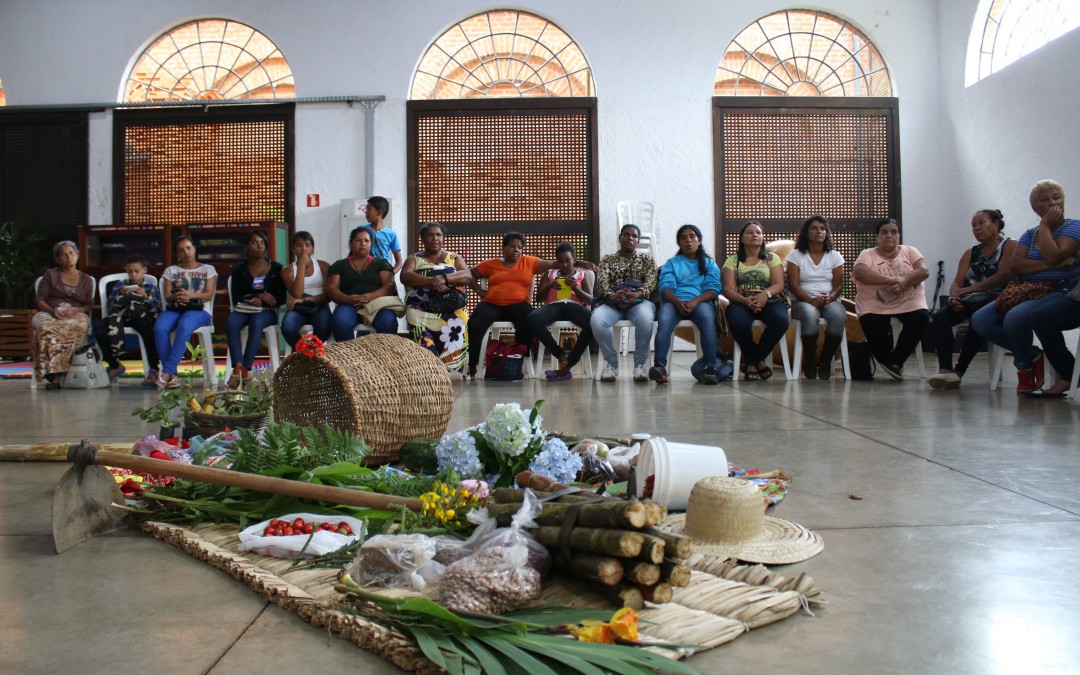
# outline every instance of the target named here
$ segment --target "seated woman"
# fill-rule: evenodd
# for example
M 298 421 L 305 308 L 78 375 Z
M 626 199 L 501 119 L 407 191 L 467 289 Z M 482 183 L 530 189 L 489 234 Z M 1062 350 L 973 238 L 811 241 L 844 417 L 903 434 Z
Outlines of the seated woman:
M 863 250 L 856 260 L 852 275 L 856 285 L 856 311 L 872 355 L 890 377 L 899 381 L 903 379 L 902 372 L 904 363 L 922 340 L 929 317 L 923 282 L 929 275 L 923 255 L 913 247 L 900 244 L 900 233 L 897 221 L 886 219 L 877 224 L 877 247 Z M 894 345 L 890 337 L 890 322 L 895 317 L 904 326 Z
M 928 378 L 929 386 L 939 389 L 958 388 L 968 366 L 985 341 L 973 328 L 966 332 L 955 368 L 953 364 L 954 335 L 953 328 L 985 305 L 994 301 L 1002 289 L 1013 275 L 1010 269 L 1010 261 L 1017 243 L 1003 234 L 1004 223 L 1002 213 L 996 209 L 987 209 L 975 213 L 970 224 L 977 244 L 963 254 L 958 265 L 957 272 L 949 291 L 948 304 L 934 311 L 932 323 L 940 372 Z
M 677 232 L 678 252 L 664 264 L 659 273 L 658 286 L 662 300 L 657 314 L 658 320 L 654 350 L 654 364 L 649 373 L 649 378 L 659 384 L 668 383 L 667 359 L 676 325 L 683 319 L 690 319 L 698 329 L 703 355 L 706 360 L 701 381 L 705 384 L 714 385 L 720 382 L 717 371 L 721 364 L 716 358 L 716 317 L 714 303 L 721 291 L 720 269 L 701 244 L 701 232 L 695 225 L 685 224 Z
M 159 359 L 153 333 L 153 326 L 162 309 L 160 293 L 157 282 L 146 276 L 147 267 L 145 259 L 139 255 L 132 255 L 127 260 L 125 268 L 128 278 L 117 283 L 113 287 L 106 304 L 109 311 L 104 321 L 96 327 L 94 332 L 97 343 L 102 348 L 111 382 L 122 376 L 126 369 L 119 360 L 124 344 L 124 329 L 129 326 L 141 337 L 146 350 L 146 357 L 149 368 L 144 377 L 143 386 L 153 388 L 157 383 Z
M 281 332 L 288 345 L 294 346 L 300 338 L 300 331 L 303 326 L 310 325 L 314 334 L 321 340 L 327 341 L 331 334 L 331 312 L 328 305 L 329 299 L 323 287 L 329 272 L 329 263 L 314 258 L 314 240 L 311 234 L 305 231 L 297 231 L 291 239 L 291 249 L 295 259 L 293 263 L 282 269 L 281 275 L 283 283 L 289 295 L 286 304 L 287 311 L 281 321 Z
M 619 320 L 629 320 L 634 324 L 635 339 L 633 380 L 637 382 L 648 382 L 648 377 L 644 365 L 648 357 L 652 339 L 655 308 L 649 297 L 657 283 L 657 266 L 651 255 L 637 250 L 641 231 L 635 224 L 625 224 L 619 233 L 619 249 L 616 253 L 605 256 L 601 261 L 597 278 L 594 307 L 590 321 L 591 329 L 605 362 L 600 381 L 611 382 L 618 378 L 618 357 L 613 338 L 613 327 Z
M 759 223 L 751 220 L 741 229 L 736 253 L 725 261 L 722 272 L 723 292 L 730 302 L 725 312 L 731 332 L 744 354 L 742 369 L 745 379 L 749 381 L 771 379 L 773 372 L 766 362 L 779 340 L 784 338 L 789 322 L 787 305 L 783 296 L 785 284 L 783 263 L 779 256 L 766 250 L 763 231 Z M 754 343 L 753 323 L 756 319 L 766 324 L 759 341 Z
M 1033 347 L 1033 333 L 1037 325 L 1043 346 L 1055 369 L 1066 378 L 1071 377 L 1072 368 L 1063 336 L 1054 327 L 1070 325 L 1069 319 L 1074 314 L 1073 299 L 1066 293 L 1076 286 L 1075 278 L 1080 272 L 1077 257 L 1080 246 L 1080 221 L 1064 217 L 1064 191 L 1061 185 L 1050 180 L 1036 182 L 1029 195 L 1029 202 L 1041 222 L 1021 234 L 1012 256 L 1011 271 L 1019 276 L 1004 289 L 1000 297 L 1005 298 L 1014 286 L 1029 298 L 1001 311 L 997 302 L 987 305 L 975 312 L 971 323 L 975 330 L 986 339 L 1011 351 L 1018 374 L 1017 394 L 1030 394 L 1041 390 L 1044 377 L 1043 354 Z M 1051 388 L 1037 395 L 1058 395 L 1069 387 L 1069 379 L 1060 379 Z
M 267 258 L 268 240 L 262 231 L 253 231 L 247 236 L 246 247 L 247 261 L 235 268 L 229 281 L 232 290 L 233 310 L 227 318 L 225 330 L 230 354 L 234 366 L 227 385 L 234 388 L 247 379 L 262 340 L 264 329 L 278 323 L 278 308 L 287 298 L 282 276 L 282 264 Z M 241 346 L 241 335 L 244 328 L 248 329 L 246 345 Z
M 790 318 L 799 321 L 803 348 L 802 373 L 808 379 L 830 379 L 832 372 L 832 361 L 843 338 L 847 315 L 845 308 L 839 300 L 842 293 L 844 259 L 838 251 L 834 250 L 828 221 L 819 214 L 807 219 L 801 226 L 794 250 L 789 253 L 785 261 L 789 288 L 794 300 Z M 821 318 L 825 318 L 825 338 L 820 357 L 816 356 L 818 333 L 818 323 Z
M 419 344 L 438 356 L 448 370 L 463 373 L 467 361 L 468 349 L 466 298 L 462 286 L 450 286 L 446 284 L 446 276 L 456 271 L 467 272 L 469 268 L 461 255 L 443 249 L 446 227 L 438 222 L 425 222 L 419 231 L 423 249 L 405 259 L 401 274 L 401 281 L 408 291 L 405 300 L 407 321 L 411 337 Z
M 529 329 L 558 361 L 558 369 L 544 371 L 548 380 L 563 381 L 572 379 L 571 370 L 579 361 L 588 348 L 592 338 L 589 307 L 592 302 L 593 278 L 583 270 L 575 268 L 576 260 L 571 243 L 562 242 L 555 249 L 556 267 L 545 272 L 536 294 L 545 300 L 544 307 L 532 311 L 528 317 Z M 547 328 L 556 321 L 568 321 L 579 327 L 579 333 L 573 349 L 568 355 Z
M 53 246 L 53 257 L 58 266 L 45 271 L 36 292 L 36 307 L 38 311 L 32 319 L 32 346 L 35 375 L 39 380 L 46 380 L 46 390 L 59 390 L 62 376 L 68 371 L 74 350 L 87 342 L 94 292 L 94 279 L 76 269 L 79 253 L 75 243 L 64 239 Z
M 165 269 L 161 279 L 161 294 L 166 307 L 154 324 L 154 334 L 157 351 L 162 361 L 157 383 L 159 387 L 171 389 L 179 387 L 178 366 L 196 329 L 214 324 L 210 308 L 216 290 L 217 272 L 213 265 L 200 263 L 197 259 L 197 251 L 191 238 L 185 234 L 174 239 L 174 255 L 177 263 Z M 214 376 L 209 373 L 204 375 L 205 380 Z
M 488 279 L 488 289 L 481 294 L 481 299 L 468 322 L 468 377 L 474 377 L 481 356 L 480 349 L 484 337 L 494 321 L 509 321 L 514 324 L 517 342 L 530 347 L 533 337 L 528 325 L 528 315 L 532 310 L 530 293 L 534 274 L 543 274 L 557 265 L 554 261 L 523 255 L 526 240 L 522 233 L 510 231 L 503 236 L 503 258 L 483 261 L 467 272 L 456 272 L 448 276 L 446 281 L 451 284 Z M 577 260 L 574 265 L 590 269 L 596 268 L 591 262 Z
M 338 304 L 332 315 L 332 331 L 335 341 L 342 342 L 355 337 L 355 326 L 363 320 L 373 327 L 377 333 L 396 334 L 398 325 L 397 317 L 404 313 L 404 307 L 397 295 L 392 266 L 383 258 L 372 256 L 371 251 L 374 233 L 370 225 L 361 225 L 352 231 L 350 237 L 350 255 L 330 266 L 326 284 L 326 291 L 330 299 Z

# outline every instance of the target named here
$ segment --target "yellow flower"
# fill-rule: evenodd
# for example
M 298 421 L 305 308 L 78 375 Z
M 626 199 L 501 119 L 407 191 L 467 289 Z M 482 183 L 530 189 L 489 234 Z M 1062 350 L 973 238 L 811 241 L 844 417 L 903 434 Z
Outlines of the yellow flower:
M 629 640 L 637 641 L 638 637 L 638 616 L 632 608 L 625 607 L 616 611 L 609 623 L 613 631 L 621 638 Z
M 580 641 L 598 643 L 613 644 L 615 640 L 615 634 L 607 623 L 589 622 L 585 623 L 589 624 L 581 627 L 570 627 L 570 633 Z
M 455 514 L 455 510 L 451 509 L 449 509 L 445 511 L 445 517 L 449 520 L 454 518 Z

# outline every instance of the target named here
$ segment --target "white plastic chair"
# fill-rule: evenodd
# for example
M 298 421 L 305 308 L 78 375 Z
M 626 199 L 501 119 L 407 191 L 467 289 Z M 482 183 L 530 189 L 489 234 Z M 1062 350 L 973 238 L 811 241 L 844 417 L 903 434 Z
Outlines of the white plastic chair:
M 275 324 L 267 327 L 262 331 L 268 346 L 271 363 L 272 372 L 276 372 L 280 365 L 279 339 L 280 335 L 279 329 L 279 325 Z M 226 377 L 232 372 L 233 364 L 230 351 L 226 348 Z M 230 307 L 234 307 L 232 285 L 232 277 L 231 274 L 227 281 L 228 294 Z M 241 330 L 240 341 L 242 345 L 245 344 L 248 328 L 246 327 Z
M 617 202 L 617 213 L 619 230 L 626 224 L 633 224 L 637 226 L 643 235 L 655 235 L 655 208 L 653 202 L 625 200 Z
M 110 308 L 108 304 L 109 294 L 109 285 L 113 283 L 124 282 L 128 279 L 128 273 L 117 273 L 103 276 L 98 282 L 98 294 L 101 298 L 102 319 L 107 318 Z M 143 367 L 144 377 L 150 372 L 150 365 L 148 360 L 146 346 L 140 334 L 130 327 L 124 326 L 124 335 L 128 335 L 135 336 L 138 341 Z M 151 275 L 146 275 L 146 278 L 152 280 L 156 287 L 158 283 L 157 278 Z
M 580 340 L 580 328 L 574 323 L 567 321 L 556 321 L 548 326 L 548 330 L 557 343 L 559 338 L 564 329 L 578 332 Z M 579 362 L 585 376 L 591 377 L 593 372 L 590 355 L 587 348 Z M 546 350 L 545 344 L 541 341 L 538 341 L 539 346 L 537 352 L 537 357 L 535 371 L 538 373 L 543 367 Z M 558 365 L 557 360 L 554 355 L 551 355 L 551 363 L 552 369 L 557 369 Z
M 629 346 L 629 339 L 630 331 L 635 328 L 633 322 L 627 319 L 623 319 L 617 321 L 612 327 L 612 335 L 617 357 L 620 356 L 625 356 L 633 351 Z M 602 351 L 598 351 L 594 375 L 595 380 L 599 381 L 602 375 L 603 367 L 605 363 Z M 620 337 L 618 341 L 615 340 L 616 331 L 619 331 Z M 653 335 L 655 337 L 656 323 L 654 320 L 653 325 Z M 648 360 L 645 365 L 649 366 Z
M 497 340 L 500 339 L 503 332 L 514 332 L 515 328 L 512 322 L 498 321 L 492 324 L 482 340 L 480 351 L 480 362 L 478 365 L 476 379 L 484 379 L 486 372 L 486 356 L 488 344 L 493 337 Z M 531 356 L 527 354 L 524 359 L 523 368 L 523 375 L 525 379 L 535 379 L 535 373 Z
M 29 378 L 31 389 L 36 389 L 39 383 L 37 377 L 36 362 L 33 362 L 31 377 Z M 34 286 L 35 297 L 38 291 L 42 280 L 42 276 L 39 276 L 35 279 Z M 98 290 L 98 284 L 93 285 L 92 297 L 92 301 L 97 298 Z M 88 325 L 87 334 L 87 340 L 88 342 L 92 335 L 92 322 Z M 100 350 L 98 350 L 99 356 L 100 354 Z
M 216 361 L 213 351 L 213 320 L 210 325 L 201 327 L 194 331 L 192 337 L 198 337 L 200 346 L 202 350 L 202 362 L 204 378 L 204 385 L 216 390 L 218 386 L 218 379 L 216 369 Z M 204 306 L 213 319 L 213 307 L 217 291 Z M 163 279 L 158 279 L 159 291 L 164 302 L 165 296 L 162 290 Z
M 782 364 L 786 380 L 793 380 L 791 365 L 787 345 L 786 334 L 779 342 Z M 740 380 L 741 372 L 741 349 L 738 340 L 733 340 L 734 344 L 733 364 L 734 368 L 733 375 L 733 380 Z M 765 323 L 759 320 L 754 320 L 752 324 L 753 328 L 765 328 Z
M 803 349 L 801 337 L 801 321 L 796 319 L 792 322 L 794 330 L 795 340 L 794 352 L 791 365 L 792 371 L 792 379 L 796 381 L 800 379 L 802 365 Z M 841 337 L 840 347 L 841 361 L 844 378 L 851 381 L 850 362 L 847 343 L 846 325 L 844 331 Z M 819 327 L 823 327 L 827 324 L 825 319 L 819 317 L 818 322 Z M 835 371 L 835 358 L 832 365 Z
M 922 340 L 921 338 L 916 347 L 915 352 L 919 373 L 921 379 L 926 379 L 927 375 L 922 346 Z M 898 338 L 902 329 L 902 324 L 899 319 L 893 318 L 890 322 L 892 329 L 894 344 Z
M 1080 378 L 1078 378 L 1078 370 L 1080 370 L 1080 366 L 1074 365 L 1073 371 L 1071 375 L 1072 383 L 1067 397 L 1072 400 L 1075 401 L 1080 393 Z M 1080 357 L 1080 336 L 1078 336 L 1077 344 L 1073 354 Z

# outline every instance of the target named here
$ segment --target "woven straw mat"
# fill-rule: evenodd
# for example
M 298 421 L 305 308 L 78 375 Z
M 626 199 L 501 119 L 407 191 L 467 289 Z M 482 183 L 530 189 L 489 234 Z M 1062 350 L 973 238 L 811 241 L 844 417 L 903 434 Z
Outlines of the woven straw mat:
M 189 529 L 150 521 L 140 525 L 143 531 L 174 546 L 246 583 L 266 600 L 292 612 L 303 619 L 388 660 L 407 672 L 442 673 L 407 637 L 372 619 L 337 610 L 344 597 L 334 589 L 337 569 L 290 570 L 291 561 L 237 551 L 239 527 L 206 523 Z M 790 617 L 803 608 L 825 604 L 822 593 L 805 573 L 788 579 L 760 565 L 737 565 L 731 561 L 696 554 L 685 562 L 693 568 L 689 587 L 676 589 L 672 602 L 660 605 L 647 604 L 641 615 L 640 640 L 699 646 L 698 652 L 732 641 L 745 632 Z M 615 609 L 611 602 L 589 590 L 586 583 L 555 574 L 546 579 L 539 603 L 558 602 L 568 605 Z M 652 648 L 659 653 L 675 659 L 688 655 L 679 649 Z M 410 595 L 407 590 L 371 588 L 387 596 Z M 429 586 L 427 595 L 437 599 L 438 585 Z

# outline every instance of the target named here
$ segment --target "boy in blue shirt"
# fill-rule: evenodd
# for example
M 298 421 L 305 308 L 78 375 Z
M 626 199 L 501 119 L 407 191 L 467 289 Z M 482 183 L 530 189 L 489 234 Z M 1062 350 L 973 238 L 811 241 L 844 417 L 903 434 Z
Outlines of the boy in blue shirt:
M 373 256 L 385 258 L 393 267 L 393 271 L 396 276 L 404 265 L 400 247 L 396 233 L 384 224 L 383 219 L 387 216 L 389 209 L 389 203 L 386 198 L 379 196 L 373 196 L 368 199 L 365 212 L 367 220 L 375 232 L 371 252 Z

